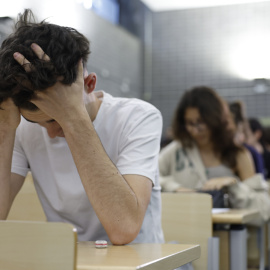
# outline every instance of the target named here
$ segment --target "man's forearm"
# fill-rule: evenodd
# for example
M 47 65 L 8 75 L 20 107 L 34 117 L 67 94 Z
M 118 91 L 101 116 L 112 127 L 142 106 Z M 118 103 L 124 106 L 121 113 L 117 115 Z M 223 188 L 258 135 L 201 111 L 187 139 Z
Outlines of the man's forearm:
M 12 130 L 8 131 L 0 131 L 0 154 L 1 152 L 0 159 L 0 219 L 6 219 L 11 205 L 11 164 L 14 142 L 15 134 L 15 130 Z
M 134 224 L 141 224 L 145 215 L 141 215 L 138 200 L 135 193 L 131 188 L 123 176 L 119 172 L 106 153 L 94 128 L 90 120 L 88 115 L 84 115 L 79 119 L 62 125 L 66 139 L 71 151 L 81 179 L 89 199 L 99 219 L 110 237 L 110 232 L 114 232 L 115 235 L 126 234 L 132 234 L 127 228 L 134 228 Z

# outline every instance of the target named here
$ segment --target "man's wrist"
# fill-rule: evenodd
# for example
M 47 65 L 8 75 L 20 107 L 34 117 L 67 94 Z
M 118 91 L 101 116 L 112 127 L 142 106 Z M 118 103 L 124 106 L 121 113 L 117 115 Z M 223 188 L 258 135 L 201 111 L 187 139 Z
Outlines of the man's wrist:
M 79 112 L 75 113 L 75 111 L 72 115 L 66 116 L 63 120 L 59 120 L 59 122 L 58 122 L 62 128 L 64 132 L 69 132 L 74 131 L 72 130 L 78 131 L 82 128 L 86 127 L 90 127 L 92 126 L 92 122 L 86 110 L 85 111 L 84 113 L 83 111 Z

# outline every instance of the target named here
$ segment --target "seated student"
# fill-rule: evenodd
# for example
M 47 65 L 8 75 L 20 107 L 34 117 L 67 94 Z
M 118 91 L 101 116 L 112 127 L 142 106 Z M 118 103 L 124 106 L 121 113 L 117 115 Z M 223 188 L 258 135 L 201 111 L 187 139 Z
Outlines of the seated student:
M 217 94 L 213 89 L 206 87 L 196 87 L 184 93 L 181 99 L 176 110 L 172 125 L 174 141 L 160 151 L 159 163 L 160 169 L 160 180 L 163 191 L 179 191 L 189 189 L 219 190 L 224 187 L 228 188 L 229 196 L 229 200 L 232 207 L 239 208 L 254 207 L 261 211 L 261 219 L 255 222 L 260 225 L 262 220 L 267 220 L 270 216 L 270 201 L 268 195 L 266 184 L 261 174 L 255 174 L 254 165 L 252 159 L 248 150 L 234 143 L 234 133 L 232 129 L 232 122 L 228 117 L 228 107 L 225 111 L 225 103 Z
M 258 119 L 254 118 L 250 118 L 248 119 L 252 134 L 253 135 L 248 138 L 249 143 L 260 153 L 262 154 L 264 162 L 265 168 L 265 174 L 267 179 L 270 179 L 270 153 L 266 146 L 264 131 L 264 127 L 263 127 Z
M 89 42 L 82 34 L 71 28 L 59 26 L 45 22 L 36 23 L 31 20 L 33 13 L 27 9 L 20 17 L 14 33 L 3 42 L 0 51 L 0 124 L 0 219 L 6 219 L 13 200 L 23 184 L 27 172 L 31 169 L 36 189 L 48 221 L 68 222 L 73 224 L 77 229 L 79 241 L 103 239 L 119 245 L 133 242 L 163 242 L 163 235 L 161 227 L 161 207 L 160 188 L 158 176 L 158 160 L 162 123 L 161 113 L 153 106 L 139 99 L 116 98 L 102 91 L 94 92 L 96 81 L 96 73 L 88 74 L 85 67 L 89 53 Z
M 252 146 L 247 143 L 247 136 L 251 136 L 252 135 L 250 129 L 248 121 L 244 116 L 243 105 L 240 101 L 237 101 L 229 103 L 229 107 L 233 117 L 235 125 L 236 125 L 235 138 L 235 143 L 239 145 L 242 145 L 247 148 L 252 156 L 255 167 L 256 172 L 259 173 L 265 174 L 264 161 L 262 155 Z
M 268 151 L 270 151 L 270 128 L 269 126 L 265 126 L 267 127 L 264 127 L 264 136 L 265 146 Z

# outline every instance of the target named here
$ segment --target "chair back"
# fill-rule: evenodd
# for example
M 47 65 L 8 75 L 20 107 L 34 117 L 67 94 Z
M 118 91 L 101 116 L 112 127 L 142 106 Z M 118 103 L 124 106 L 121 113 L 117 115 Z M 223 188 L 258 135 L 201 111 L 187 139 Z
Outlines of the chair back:
M 77 231 L 72 225 L 65 223 L 43 222 L 19 221 L 0 221 L 0 268 L 7 270 L 71 270 L 75 270 L 76 264 Z
M 10 220 L 15 220 L 36 221 L 46 221 L 46 217 L 45 215 L 39 199 L 36 192 L 31 173 L 28 173 L 28 174 L 21 189 L 17 195 L 13 203 L 8 216 L 7 219 Z
M 191 244 L 199 244 L 201 248 L 201 254 L 200 258 L 192 263 L 195 270 L 208 270 L 208 240 L 213 236 L 212 221 L 212 199 L 209 194 L 197 193 L 170 193 L 162 192 L 162 224 L 165 240 L 167 242 L 176 241 L 180 243 Z

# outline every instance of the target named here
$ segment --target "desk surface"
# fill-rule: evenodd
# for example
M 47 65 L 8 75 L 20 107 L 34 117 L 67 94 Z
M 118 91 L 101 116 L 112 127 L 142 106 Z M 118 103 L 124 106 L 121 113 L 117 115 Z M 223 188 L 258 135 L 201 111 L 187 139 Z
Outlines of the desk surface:
M 77 252 L 77 270 L 121 270 L 130 270 L 134 269 L 151 270 L 165 270 L 174 269 L 180 266 L 199 258 L 200 256 L 200 245 L 168 244 L 134 244 L 122 246 L 118 246 L 108 245 L 108 247 L 104 249 L 96 249 L 94 242 L 79 242 Z
M 231 209 L 226 212 L 212 214 L 212 217 L 213 223 L 218 224 L 247 224 L 255 219 L 259 218 L 259 213 L 257 210 L 249 209 Z

